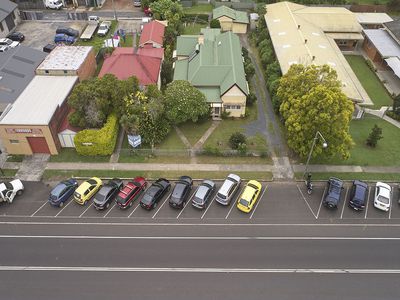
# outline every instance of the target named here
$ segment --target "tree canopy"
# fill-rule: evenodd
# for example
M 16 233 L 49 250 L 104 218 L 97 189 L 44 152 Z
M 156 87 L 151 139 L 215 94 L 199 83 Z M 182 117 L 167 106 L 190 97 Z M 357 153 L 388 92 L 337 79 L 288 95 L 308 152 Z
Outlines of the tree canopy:
M 328 156 L 339 154 L 346 160 L 350 155 L 349 151 L 353 143 L 352 139 L 349 133 L 349 126 L 353 111 L 353 104 L 341 90 L 341 85 L 337 78 L 336 71 L 329 67 L 328 65 L 320 66 L 311 65 L 306 67 L 302 65 L 292 65 L 288 72 L 281 79 L 277 93 L 282 102 L 280 106 L 280 112 L 284 122 L 287 132 L 288 145 L 303 158 L 307 156 L 310 150 L 314 138 L 317 131 L 320 131 L 328 143 L 328 147 L 323 150 L 322 142 L 316 143 L 313 153 L 314 157 L 319 155 Z
M 165 96 L 166 116 L 171 123 L 175 125 L 180 124 L 188 120 L 192 120 L 193 122 L 197 122 L 199 118 L 210 113 L 210 108 L 206 101 L 205 95 L 187 81 L 182 80 L 178 80 L 168 84 L 168 85 L 165 91 Z
M 171 23 L 179 23 L 184 14 L 182 6 L 180 3 L 172 0 L 160 0 L 153 2 L 150 4 L 150 8 L 156 19 L 162 20 L 166 20 Z

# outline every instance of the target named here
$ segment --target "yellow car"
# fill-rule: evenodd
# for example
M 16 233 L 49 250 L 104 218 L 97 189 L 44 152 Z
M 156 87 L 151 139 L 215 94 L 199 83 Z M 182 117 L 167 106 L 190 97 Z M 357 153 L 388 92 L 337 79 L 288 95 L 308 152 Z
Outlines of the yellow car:
M 237 208 L 241 211 L 247 213 L 249 213 L 253 208 L 258 199 L 259 195 L 261 191 L 262 187 L 261 183 L 255 180 L 250 180 L 247 184 L 244 190 L 237 203 Z
M 85 181 L 75 190 L 74 195 L 74 201 L 81 205 L 86 205 L 87 203 L 92 197 L 98 191 L 102 185 L 102 180 L 96 177 L 94 177 L 87 180 Z

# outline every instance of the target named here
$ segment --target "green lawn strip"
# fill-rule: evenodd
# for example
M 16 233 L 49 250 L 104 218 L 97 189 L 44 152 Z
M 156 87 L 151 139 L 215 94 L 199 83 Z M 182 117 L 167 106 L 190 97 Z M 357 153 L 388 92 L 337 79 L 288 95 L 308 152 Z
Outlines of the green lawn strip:
M 365 60 L 362 56 L 350 55 L 346 55 L 345 57 L 348 62 L 359 80 L 371 99 L 374 104 L 373 108 L 378 109 L 383 106 L 390 106 L 393 104 L 393 100 L 375 73 L 368 66 Z
M 131 34 L 127 34 L 125 37 L 125 42 L 123 38 L 121 38 L 120 45 L 122 47 L 133 47 L 133 35 Z
M 396 181 L 396 182 L 400 181 L 400 173 L 365 173 L 367 172 L 362 173 L 350 172 L 332 172 L 320 173 L 312 172 L 312 180 L 327 180 L 331 177 L 335 177 L 339 178 L 343 180 L 356 180 L 356 179 L 360 180 L 377 181 L 381 180 Z M 303 172 L 295 172 L 295 176 L 297 180 L 303 180 Z
M 7 160 L 5 161 L 10 162 L 22 162 L 25 156 L 26 155 L 7 155 Z
M 121 178 L 133 178 L 137 176 L 143 176 L 148 179 L 156 179 L 162 177 L 170 179 L 176 179 L 182 175 L 186 175 L 190 176 L 194 179 L 204 179 L 208 178 L 213 179 L 225 179 L 230 172 L 226 171 L 227 172 L 220 171 L 216 172 L 200 171 L 147 171 L 143 170 L 133 171 L 105 170 L 50 170 L 46 169 L 43 175 L 43 180 L 62 180 L 71 177 L 84 177 L 86 178 L 96 176 L 102 178 L 112 178 L 116 177 Z M 244 179 L 272 180 L 272 173 L 268 172 L 234 172 Z
M 184 25 L 183 34 L 184 35 L 198 35 L 201 31 L 201 29 L 207 27 L 207 24 L 192 23 L 188 23 L 185 27 Z
M 191 7 L 186 7 L 184 8 L 184 12 L 188 14 L 206 14 L 210 13 L 213 9 L 213 8 L 212 4 L 198 4 L 200 5 L 195 5 Z
M 110 156 L 83 156 L 78 154 L 74 148 L 63 148 L 59 153 L 58 155 L 52 155 L 50 158 L 50 162 L 74 162 L 93 163 L 98 163 L 109 162 L 110 158 Z
M 114 33 L 116 29 L 117 25 L 117 21 L 113 20 L 112 22 L 111 20 L 111 27 L 109 31 L 105 37 L 102 37 L 97 35 L 97 30 L 93 35 L 93 36 L 90 40 L 86 41 L 82 40 L 78 40 L 75 44 L 75 45 L 86 46 L 93 46 L 96 54 L 103 46 L 105 40 L 110 38 Z
M 391 1 L 389 0 L 357 0 L 357 4 L 361 5 L 365 4 L 363 5 L 384 5 Z
M 192 146 L 194 146 L 208 129 L 212 124 L 212 120 L 208 119 L 209 120 L 199 121 L 195 123 L 191 121 L 185 122 L 186 123 L 180 125 L 179 128 L 181 130 Z
M 158 145 L 156 145 L 156 148 L 159 149 L 178 150 L 182 150 L 186 149 L 185 145 L 183 143 L 176 132 L 174 128 L 171 128 L 171 129 L 167 137 Z
M 7 178 L 14 177 L 18 170 L 19 169 L 2 169 L 2 175 L 0 172 L 0 178 Z
M 134 154 L 131 152 L 128 153 L 121 151 L 120 156 L 118 162 L 121 163 L 165 163 L 174 164 L 172 163 L 181 164 L 185 164 L 190 163 L 190 157 L 188 156 L 173 155 L 151 156 L 138 154 Z
M 363 119 L 351 121 L 350 128 L 350 132 L 355 145 L 350 152 L 350 157 L 348 160 L 344 160 L 339 157 L 335 157 L 331 159 L 312 159 L 311 163 L 316 164 L 350 165 L 371 166 L 400 166 L 400 129 L 386 121 L 377 117 L 366 114 Z M 366 146 L 366 140 L 374 125 L 375 123 L 382 129 L 383 139 L 379 140 L 376 148 L 373 148 Z
M 197 163 L 202 164 L 271 164 L 271 159 L 269 158 L 255 157 L 249 156 L 214 156 L 200 155 L 196 157 L 196 159 Z

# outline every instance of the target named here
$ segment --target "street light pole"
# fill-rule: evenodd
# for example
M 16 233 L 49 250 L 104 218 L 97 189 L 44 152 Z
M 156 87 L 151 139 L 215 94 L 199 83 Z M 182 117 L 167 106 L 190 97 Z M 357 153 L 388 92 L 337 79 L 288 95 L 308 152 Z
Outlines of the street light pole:
M 319 137 L 323 140 L 323 145 L 322 143 L 323 148 L 326 148 L 328 145 L 325 139 L 322 134 L 318 131 L 317 131 L 313 140 L 312 146 L 308 155 L 308 158 L 306 164 L 305 171 L 303 175 L 304 179 L 308 171 L 308 168 L 309 162 L 311 158 L 312 153 L 314 149 L 316 142 L 317 141 Z
M 115 10 L 114 0 L 112 0 L 112 5 L 114 13 L 114 18 L 117 22 L 118 21 L 117 17 L 116 8 Z

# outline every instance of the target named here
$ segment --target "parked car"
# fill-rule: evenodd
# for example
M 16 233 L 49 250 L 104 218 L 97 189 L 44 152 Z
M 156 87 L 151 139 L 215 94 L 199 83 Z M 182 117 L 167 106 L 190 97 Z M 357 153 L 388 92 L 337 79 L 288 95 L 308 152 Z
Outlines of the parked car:
M 69 27 L 65 27 L 61 26 L 56 29 L 56 34 L 65 34 L 69 36 L 75 37 L 75 38 L 79 37 L 79 31 Z
M 330 177 L 327 183 L 327 192 L 323 200 L 323 205 L 330 209 L 334 209 L 338 207 L 340 201 L 341 195 L 341 193 L 343 189 L 343 181 L 337 178 L 333 177 Z
M 11 48 L 14 48 L 20 45 L 21 44 L 17 41 L 14 41 L 8 38 L 0 38 L 0 46 L 7 46 Z
M 50 193 L 48 201 L 52 206 L 56 206 L 61 207 L 66 203 L 73 194 L 78 185 L 78 183 L 76 179 L 70 178 L 70 179 L 62 181 L 55 186 Z
M 21 32 L 14 32 L 9 34 L 8 34 L 7 38 L 8 38 L 13 41 L 21 42 L 24 41 L 25 37 Z
M 105 36 L 108 32 L 111 27 L 111 22 L 109 21 L 103 21 L 100 25 L 98 29 L 97 34 L 100 36 Z
M 368 185 L 364 182 L 358 180 L 354 180 L 353 183 L 350 194 L 349 205 L 349 207 L 353 208 L 355 210 L 360 211 L 364 209 L 366 204 L 368 192 Z
M 45 7 L 48 9 L 56 9 L 58 10 L 62 8 L 63 6 L 63 4 L 61 0 L 46 0 L 45 3 Z
M 133 3 L 134 7 L 141 7 L 141 0 L 133 0 Z
M 9 182 L 1 182 L 0 185 L 0 202 L 5 202 L 12 203 L 16 195 L 17 196 L 23 195 L 22 194 L 24 190 L 24 187 L 20 179 L 15 179 Z
M 192 200 L 192 205 L 197 208 L 202 209 L 206 208 L 207 207 L 215 189 L 215 184 L 213 181 L 209 180 L 204 180 L 198 187 Z
M 183 208 L 187 201 L 191 191 L 193 185 L 193 181 L 191 177 L 187 176 L 181 176 L 175 185 L 173 191 L 169 200 L 169 205 L 174 208 Z
M 102 182 L 101 178 L 93 177 L 88 180 L 84 181 L 76 190 L 74 194 L 74 201 L 81 205 L 86 205 L 87 203 L 101 187 L 102 186 Z
M 170 190 L 171 186 L 170 182 L 166 179 L 162 178 L 160 178 L 156 181 L 147 189 L 140 202 L 141 207 L 146 208 L 144 209 L 150 210 L 156 207 L 158 203 L 169 190 Z
M 103 185 L 100 189 L 96 194 L 93 201 L 95 209 L 100 210 L 102 210 L 107 209 L 114 200 L 117 194 L 121 189 L 123 185 L 123 184 L 122 180 L 118 178 L 113 178 L 115 179 L 109 180 L 107 184 Z
M 5 52 L 11 48 L 8 46 L 1 46 L 0 44 L 0 52 Z
M 43 52 L 49 53 L 56 48 L 57 45 L 53 44 L 46 44 L 48 45 L 44 46 L 42 50 L 43 50 Z
M 144 177 L 137 177 L 132 180 L 134 181 L 129 181 L 122 189 L 118 194 L 116 198 L 116 202 L 119 208 L 124 209 L 125 209 L 132 206 L 135 199 L 137 199 L 140 194 L 144 191 L 147 186 L 147 183 Z
M 250 180 L 247 184 L 244 190 L 237 203 L 237 208 L 241 211 L 247 213 L 251 212 L 253 208 L 259 197 L 262 187 L 261 183 L 255 180 Z
M 229 174 L 228 176 L 219 190 L 216 197 L 216 201 L 219 203 L 223 205 L 229 205 L 230 202 L 233 196 L 239 188 L 239 187 L 241 183 L 241 179 L 238 175 L 234 174 Z
M 387 184 L 382 182 L 377 182 L 376 184 L 374 202 L 374 207 L 377 207 L 376 208 L 384 211 L 388 211 L 390 209 L 391 201 L 391 197 L 392 191 L 391 186 Z
M 56 34 L 54 40 L 55 44 L 62 43 L 69 45 L 73 44 L 75 42 L 75 38 L 73 36 L 69 36 L 65 34 Z

